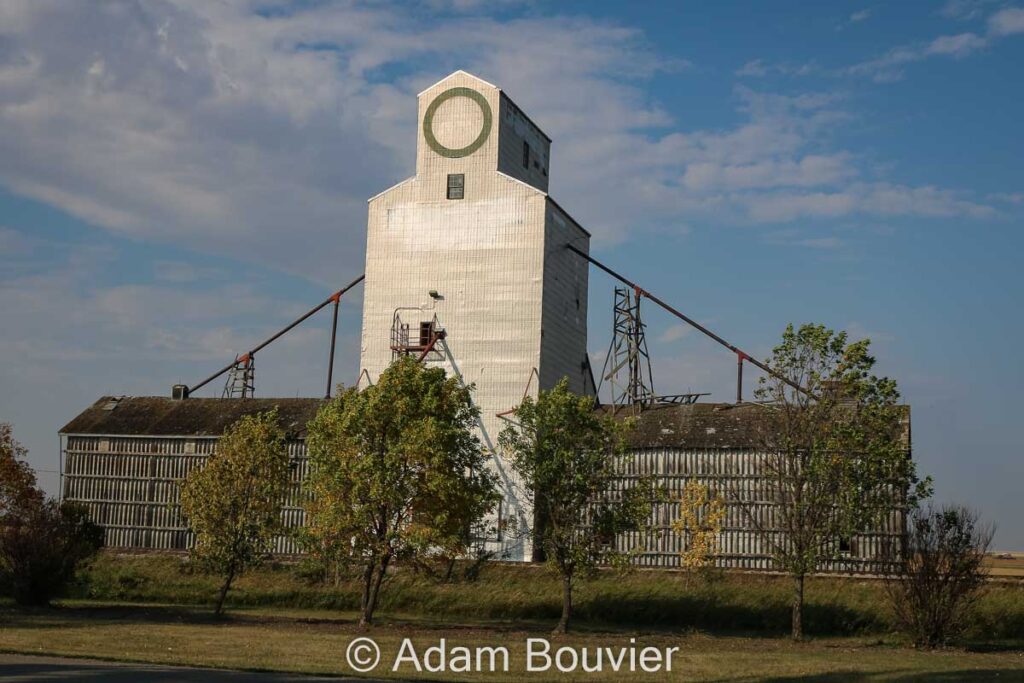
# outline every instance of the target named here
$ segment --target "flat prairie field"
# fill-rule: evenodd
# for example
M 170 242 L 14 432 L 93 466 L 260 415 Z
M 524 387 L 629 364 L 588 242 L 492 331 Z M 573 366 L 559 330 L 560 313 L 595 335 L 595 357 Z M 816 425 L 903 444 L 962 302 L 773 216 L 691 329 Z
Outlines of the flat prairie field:
M 990 553 L 986 559 L 986 565 L 992 577 L 997 578 L 1020 578 L 1024 579 L 1024 553 L 1020 552 L 997 552 Z

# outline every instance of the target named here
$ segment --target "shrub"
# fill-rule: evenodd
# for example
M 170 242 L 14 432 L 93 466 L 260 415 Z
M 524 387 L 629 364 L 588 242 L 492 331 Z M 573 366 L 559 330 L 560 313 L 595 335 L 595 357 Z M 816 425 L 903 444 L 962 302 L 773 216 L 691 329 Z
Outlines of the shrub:
M 77 504 L 47 500 L 37 485 L 33 471 L 24 459 L 28 452 L 13 437 L 10 425 L 0 422 L 0 586 L 21 605 L 46 605 L 62 591 L 73 577 L 78 565 L 95 554 L 102 545 L 102 530 L 90 521 L 85 508 Z
M 930 507 L 912 512 L 903 546 L 890 553 L 890 575 L 886 585 L 888 596 L 898 624 L 912 638 L 915 645 L 930 648 L 945 644 L 965 630 L 969 610 L 977 600 L 986 579 L 983 561 L 993 535 L 992 526 L 981 525 L 977 514 L 963 507 L 947 506 L 936 509 Z
M 7 521 L 0 532 L 0 572 L 6 574 L 4 582 L 17 603 L 23 605 L 45 605 L 60 594 L 74 576 L 77 567 L 97 552 L 102 545 L 103 536 L 102 529 L 89 520 L 86 510 L 78 504 L 49 500 L 23 511 L 15 518 Z

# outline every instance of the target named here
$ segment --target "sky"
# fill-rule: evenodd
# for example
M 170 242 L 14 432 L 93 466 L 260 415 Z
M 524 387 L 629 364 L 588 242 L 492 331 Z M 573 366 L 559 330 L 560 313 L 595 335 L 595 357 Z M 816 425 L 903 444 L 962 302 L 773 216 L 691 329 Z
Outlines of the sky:
M 414 173 L 416 93 L 458 68 L 498 85 L 552 138 L 551 195 L 593 234 L 592 253 L 756 357 L 767 356 L 787 323 L 819 322 L 871 340 L 879 373 L 895 377 L 912 412 L 914 453 L 920 472 L 934 476 L 937 500 L 968 504 L 997 526 L 995 547 L 1024 551 L 1024 457 L 1016 393 L 1024 382 L 1021 357 L 1024 160 L 1024 5 L 998 1 L 701 3 L 433 0 L 405 3 L 167 0 L 77 3 L 60 0 L 2 0 L 0 15 L 0 420 L 11 422 L 47 490 L 57 493 L 60 427 L 102 395 L 168 395 L 172 384 L 199 381 L 363 272 L 367 198 Z M 644 312 L 658 393 L 711 392 L 710 400 L 734 400 L 735 357 L 649 305 Z M 318 396 L 324 392 L 330 320 L 322 313 L 257 356 L 257 394 L 265 396 Z M 342 299 L 335 378 L 350 385 L 358 374 L 361 291 Z M 599 368 L 609 341 L 613 282 L 591 272 L 589 348 Z M 201 393 L 220 395 L 219 381 Z

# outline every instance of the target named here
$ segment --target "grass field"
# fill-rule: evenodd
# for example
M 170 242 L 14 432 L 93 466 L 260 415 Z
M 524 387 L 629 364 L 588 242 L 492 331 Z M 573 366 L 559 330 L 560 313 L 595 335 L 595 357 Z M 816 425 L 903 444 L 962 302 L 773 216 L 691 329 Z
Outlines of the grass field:
M 785 577 L 750 574 L 723 574 L 708 580 L 680 572 L 638 571 L 623 575 L 609 570 L 577 589 L 576 614 L 580 623 L 602 628 L 695 629 L 710 633 L 784 635 L 789 631 L 791 585 Z M 478 581 L 447 583 L 410 570 L 396 572 L 385 587 L 379 612 L 383 614 L 427 615 L 433 620 L 457 623 L 467 620 L 514 622 L 523 621 L 556 622 L 560 613 L 560 583 L 547 569 L 535 566 L 495 564 L 485 567 Z M 69 597 L 87 600 L 193 605 L 211 605 L 220 583 L 216 578 L 192 572 L 184 558 L 171 556 L 103 554 L 81 578 Z M 833 578 L 811 578 L 807 585 L 805 628 L 810 635 L 888 635 L 894 630 L 882 587 L 878 582 Z M 358 607 L 358 587 L 353 581 L 334 586 L 311 580 L 299 565 L 270 566 L 242 577 L 229 594 L 228 606 L 351 611 Z M 1024 583 L 993 583 L 981 598 L 965 635 L 969 642 L 990 642 L 1017 639 L 1024 646 Z
M 294 610 L 284 613 L 253 608 L 236 611 L 225 621 L 214 621 L 207 610 L 161 606 L 122 606 L 73 603 L 57 608 L 25 612 L 0 611 L 5 626 L 0 633 L 0 650 L 24 653 L 88 656 L 155 663 L 329 674 L 352 674 L 345 661 L 345 647 L 353 637 L 372 636 L 381 648 L 383 663 L 372 675 L 423 680 L 496 681 L 514 677 L 537 681 L 556 679 L 555 672 L 524 672 L 526 638 L 547 638 L 547 624 L 505 625 L 482 622 L 460 627 L 413 619 L 390 618 L 367 632 L 354 627 L 353 615 Z M 671 673 L 557 674 L 558 680 L 677 681 L 988 681 L 993 680 L 1024 681 L 1024 654 L 1020 651 L 971 652 L 960 650 L 921 652 L 895 646 L 890 640 L 874 638 L 822 638 L 798 645 L 777 637 L 714 636 L 709 634 L 660 632 L 610 633 L 589 629 L 552 642 L 554 647 L 594 648 L 629 645 L 631 636 L 643 647 L 678 647 Z M 418 673 L 408 664 L 395 673 L 388 671 L 403 638 L 410 638 L 420 651 L 445 637 L 449 645 L 468 647 L 505 645 L 510 650 L 509 672 L 458 674 Z
M 435 680 L 552 680 L 555 673 L 524 672 L 526 639 L 547 637 L 559 613 L 559 582 L 540 567 L 488 565 L 476 582 L 447 583 L 413 571 L 398 571 L 387 586 L 377 625 L 367 632 L 355 627 L 356 586 L 343 581 L 338 587 L 315 582 L 298 566 L 271 566 L 243 578 L 229 600 L 229 618 L 215 621 L 208 607 L 216 591 L 217 579 L 193 572 L 181 558 L 168 556 L 117 556 L 105 554 L 82 576 L 70 597 L 51 609 L 26 610 L 0 605 L 0 651 L 92 657 L 171 664 L 315 673 L 352 674 L 345 662 L 345 647 L 354 637 L 372 636 L 381 647 L 383 663 L 372 675 Z M 982 598 L 963 641 L 951 650 L 928 652 L 912 650 L 893 629 L 879 583 L 820 577 L 809 581 L 806 626 L 810 642 L 794 644 L 787 640 L 790 586 L 782 576 L 722 575 L 709 581 L 676 572 L 639 572 L 627 574 L 604 573 L 579 591 L 577 632 L 552 642 L 553 647 L 595 648 L 628 646 L 634 637 L 640 647 L 678 647 L 672 673 L 586 674 L 559 675 L 557 680 L 854 681 L 957 681 L 1024 680 L 1024 583 L 993 584 Z M 407 663 L 395 674 L 388 670 L 405 637 L 421 652 L 444 637 L 449 646 L 506 646 L 509 651 L 509 673 L 419 674 Z

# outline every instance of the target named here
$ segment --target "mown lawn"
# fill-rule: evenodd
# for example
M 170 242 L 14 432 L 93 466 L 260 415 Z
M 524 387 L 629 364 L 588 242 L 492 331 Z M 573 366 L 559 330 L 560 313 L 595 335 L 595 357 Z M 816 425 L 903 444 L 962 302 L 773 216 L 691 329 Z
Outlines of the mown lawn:
M 355 625 L 356 585 L 351 581 L 321 583 L 302 565 L 272 565 L 241 579 L 229 598 L 227 619 L 213 619 L 210 609 L 219 580 L 192 570 L 179 556 L 122 556 L 103 554 L 79 579 L 68 597 L 50 609 L 26 610 L 0 604 L 0 651 L 94 657 L 168 664 L 352 675 L 345 661 L 345 648 L 354 637 L 371 636 L 381 646 L 383 662 L 373 676 L 441 680 L 553 680 L 556 674 L 524 671 L 527 638 L 547 638 L 560 610 L 558 580 L 541 567 L 488 564 L 477 580 L 447 582 L 422 572 L 400 569 L 387 583 L 376 626 L 364 632 Z M 788 640 L 790 584 L 784 577 L 733 574 L 702 578 L 682 573 L 638 571 L 626 574 L 604 572 L 578 590 L 576 633 L 552 641 L 553 647 L 595 648 L 629 646 L 631 637 L 639 647 L 678 648 L 671 673 L 557 674 L 557 680 L 848 681 L 959 681 L 1024 680 L 1024 583 L 994 584 L 987 589 L 962 640 L 946 651 L 914 651 L 894 629 L 879 582 L 819 577 L 809 582 L 805 624 L 810 640 L 796 645 Z M 509 672 L 463 674 L 418 672 L 407 663 L 396 674 L 389 669 L 405 637 L 420 651 L 444 638 L 449 647 L 504 646 L 509 649 Z
M 548 638 L 546 624 L 503 626 L 487 622 L 456 627 L 408 618 L 389 618 L 368 631 L 355 627 L 353 614 L 243 608 L 222 621 L 214 620 L 208 611 L 182 607 L 72 603 L 61 607 L 32 611 L 0 609 L 0 650 L 19 653 L 82 656 L 155 663 L 255 670 L 270 670 L 326 674 L 353 674 L 345 662 L 345 647 L 355 637 L 371 636 L 382 649 L 382 664 L 372 673 L 376 677 L 428 680 L 490 681 L 518 678 L 526 680 L 705 681 L 988 681 L 993 680 L 1024 681 L 1024 654 L 1020 651 L 973 652 L 961 650 L 922 652 L 894 645 L 888 638 L 820 638 L 798 645 L 779 637 L 719 636 L 696 633 L 603 631 L 591 630 L 552 640 L 553 647 L 594 648 L 628 646 L 632 637 L 640 647 L 678 648 L 671 673 L 591 673 L 525 672 L 526 638 Z M 504 645 L 510 649 L 509 671 L 460 674 L 418 672 L 407 663 L 395 674 L 389 670 L 403 638 L 410 638 L 419 652 L 445 638 L 449 646 Z

